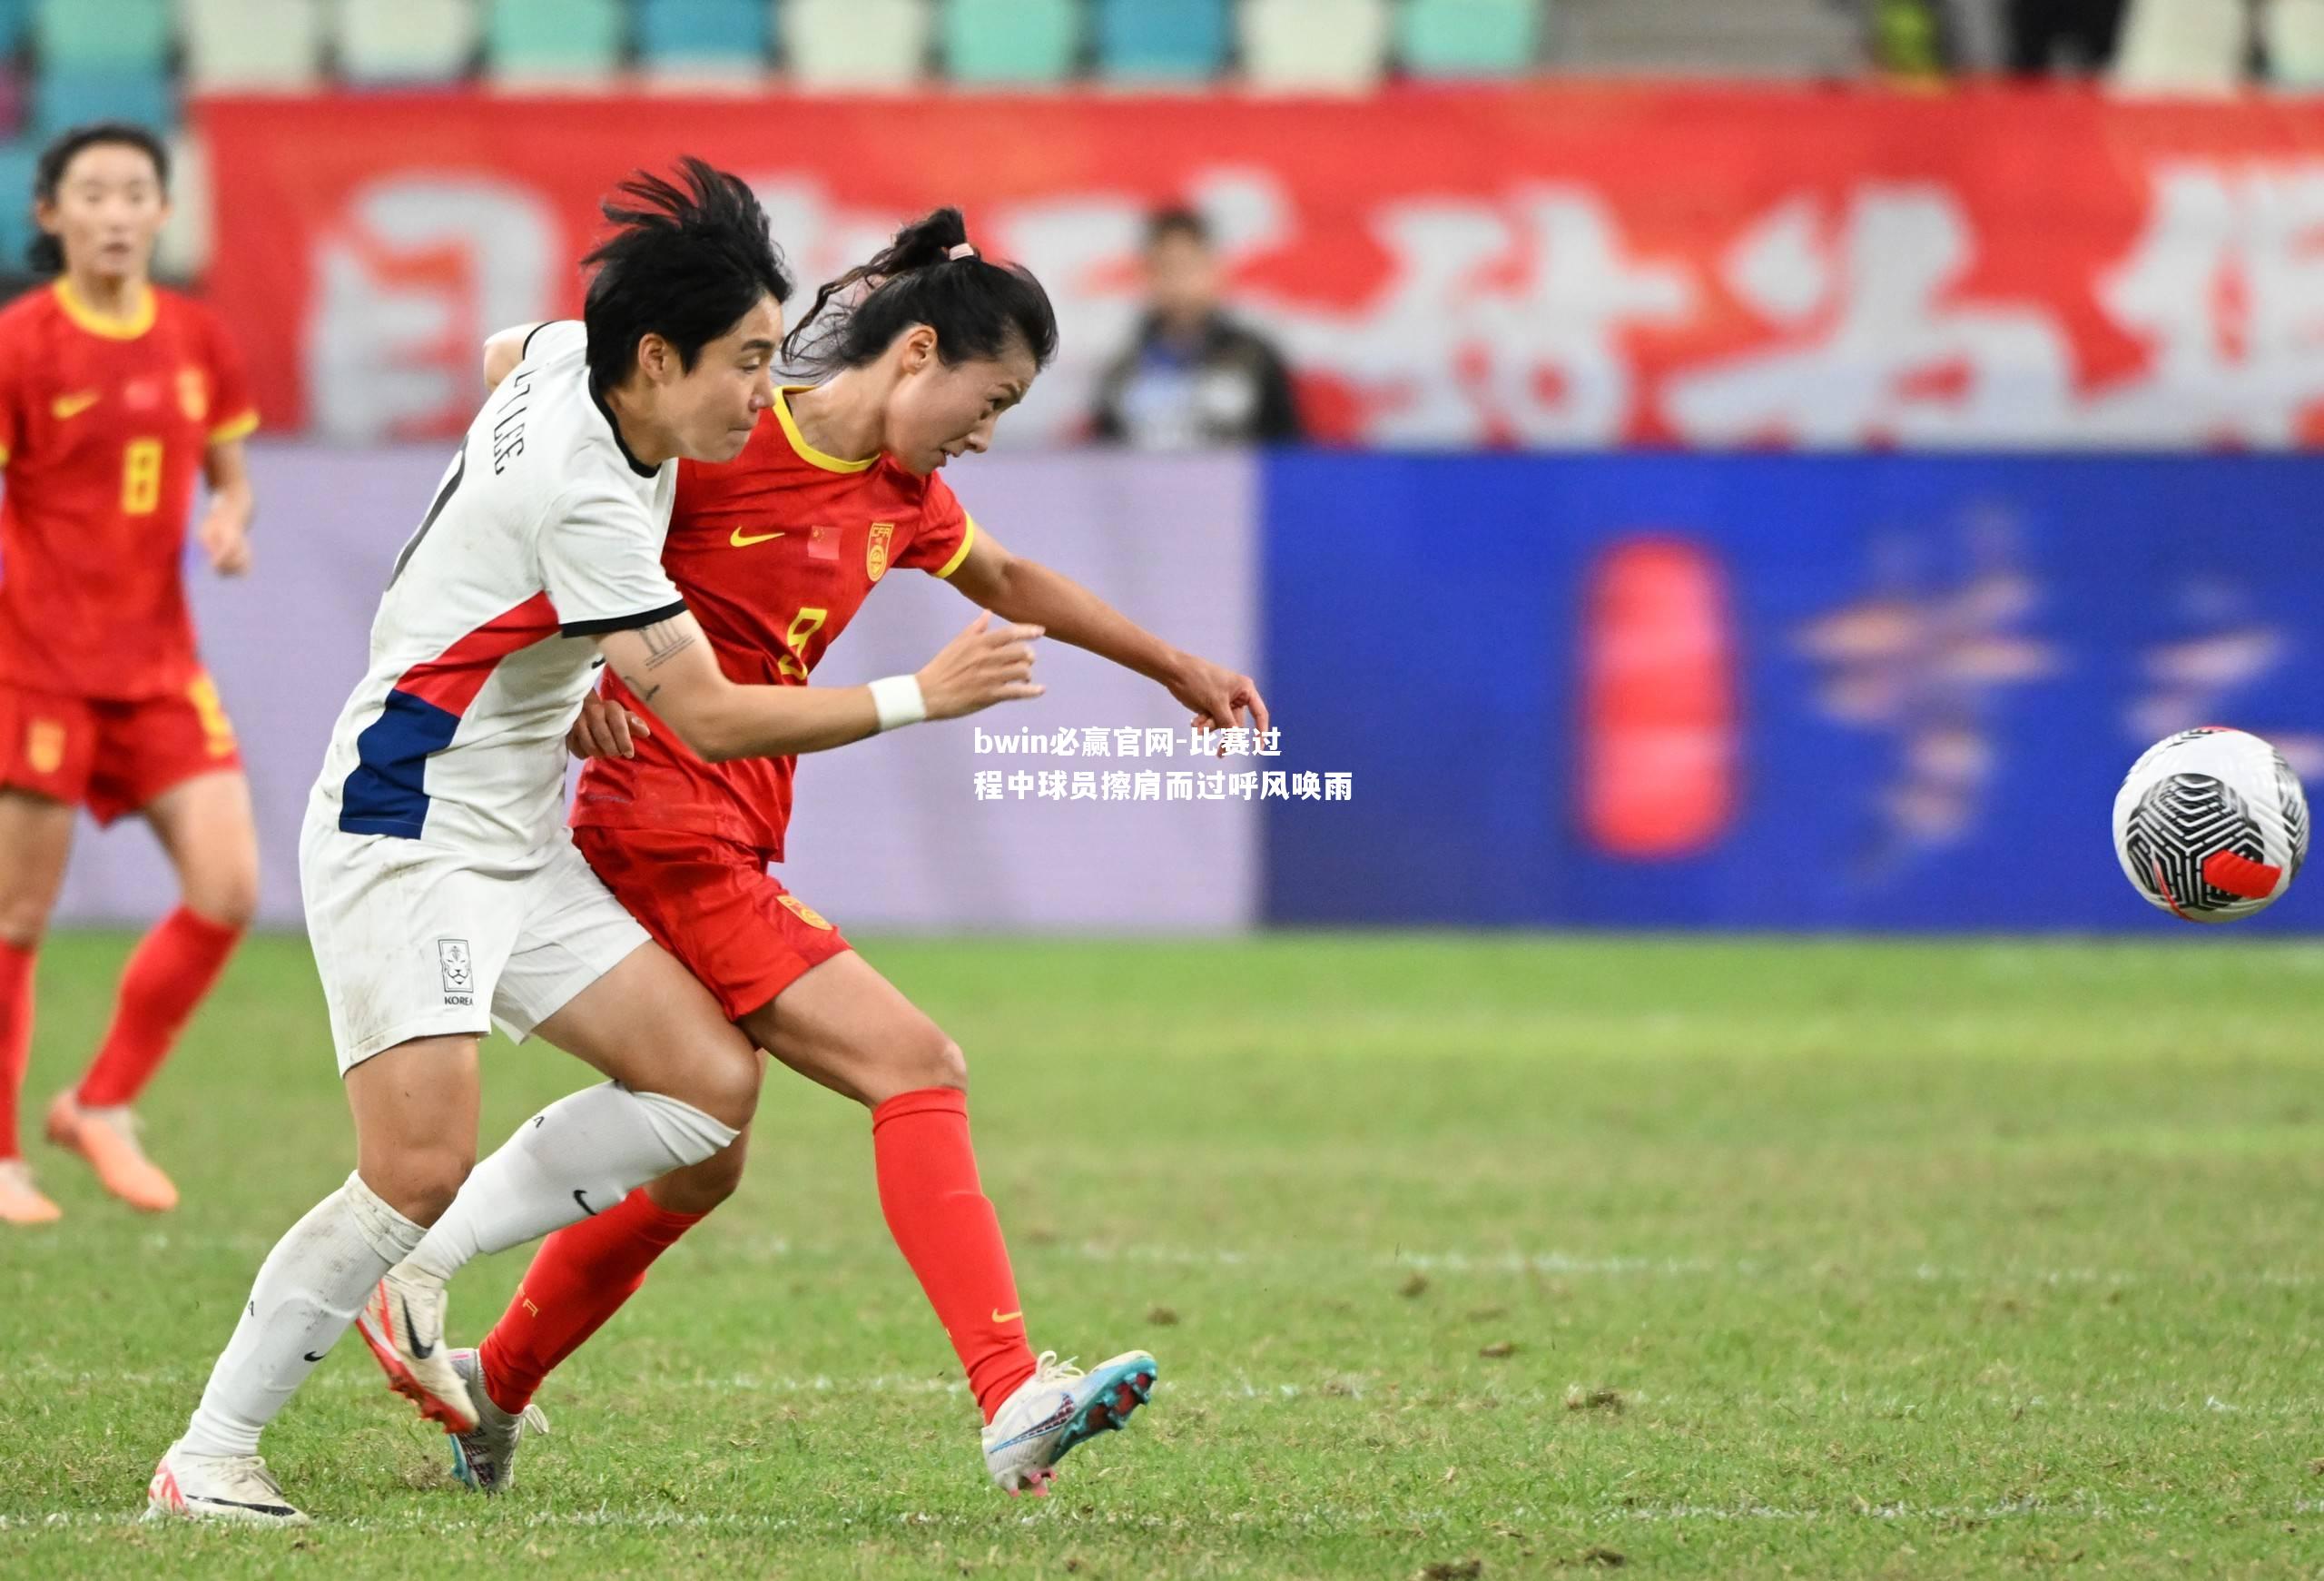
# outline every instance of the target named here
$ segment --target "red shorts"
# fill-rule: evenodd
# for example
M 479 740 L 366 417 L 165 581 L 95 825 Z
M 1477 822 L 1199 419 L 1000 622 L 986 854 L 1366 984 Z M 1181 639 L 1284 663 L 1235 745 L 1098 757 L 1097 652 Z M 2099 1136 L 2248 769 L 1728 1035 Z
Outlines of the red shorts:
M 179 694 L 130 701 L 75 697 L 23 689 L 0 681 L 0 787 L 19 789 L 84 807 L 102 825 L 143 808 L 169 789 L 198 775 L 241 766 L 234 734 L 209 676 L 202 673 Z
M 575 842 L 592 867 L 635 918 L 713 993 L 730 1019 L 737 1020 L 765 1006 L 809 969 L 852 948 L 832 924 L 789 893 L 767 873 L 765 854 L 747 846 L 694 833 L 584 825 L 572 830 Z

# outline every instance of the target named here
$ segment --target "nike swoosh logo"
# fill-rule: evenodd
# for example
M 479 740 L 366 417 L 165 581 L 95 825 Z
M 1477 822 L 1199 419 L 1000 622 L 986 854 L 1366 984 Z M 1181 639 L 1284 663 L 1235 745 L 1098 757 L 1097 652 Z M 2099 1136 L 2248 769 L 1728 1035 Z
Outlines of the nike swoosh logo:
M 259 1503 L 194 1495 L 184 1496 L 186 1503 L 220 1507 L 249 1510 L 273 1516 L 289 1516 L 295 1513 L 289 1506 Z
M 580 1189 L 576 1189 L 571 1194 L 586 1214 L 596 1217 L 597 1210 L 590 1207 L 586 1201 L 585 1192 Z
M 91 408 L 100 400 L 101 393 L 93 391 L 58 397 L 52 403 L 53 416 L 59 420 L 68 420 Z
M 750 546 L 784 536 L 783 531 L 747 537 L 738 526 L 730 538 L 730 545 L 737 548 Z
M 304 1353 L 304 1359 L 310 1363 L 317 1363 L 324 1359 L 324 1353 Z
M 1006 1322 L 1021 1319 L 1023 1314 L 1021 1309 L 1004 1314 L 996 1308 L 991 1310 L 991 1320 L 997 1323 Z
M 409 1318 L 408 1302 L 400 1302 L 411 1355 L 417 1359 L 425 1359 L 433 1355 L 434 1344 L 422 1344 Z

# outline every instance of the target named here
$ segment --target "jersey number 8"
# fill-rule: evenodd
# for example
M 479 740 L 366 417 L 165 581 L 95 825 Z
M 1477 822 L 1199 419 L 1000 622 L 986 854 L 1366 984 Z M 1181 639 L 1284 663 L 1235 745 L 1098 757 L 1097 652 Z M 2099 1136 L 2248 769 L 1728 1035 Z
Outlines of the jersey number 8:
M 162 476 L 163 447 L 162 440 L 150 438 L 133 440 L 125 447 L 122 507 L 124 515 L 151 515 L 158 507 Z

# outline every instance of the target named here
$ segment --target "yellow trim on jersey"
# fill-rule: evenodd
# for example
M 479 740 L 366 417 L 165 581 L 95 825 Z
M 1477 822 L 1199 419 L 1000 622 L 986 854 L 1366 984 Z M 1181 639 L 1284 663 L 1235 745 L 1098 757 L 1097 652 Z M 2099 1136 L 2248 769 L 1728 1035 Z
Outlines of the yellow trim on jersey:
M 107 339 L 127 341 L 142 338 L 153 326 L 157 316 L 157 297 L 150 285 L 144 287 L 138 305 L 125 318 L 102 313 L 82 301 L 73 291 L 69 278 L 59 278 L 53 289 L 56 299 L 68 319 L 82 331 Z
M 209 434 L 209 442 L 213 445 L 232 442 L 246 438 L 256 431 L 261 425 L 258 411 L 251 410 L 231 420 L 213 428 Z
M 0 467 L 5 467 L 10 458 L 10 452 L 5 447 L 0 447 Z
M 830 456 L 810 445 L 803 438 L 790 410 L 787 399 L 789 392 L 814 388 L 810 385 L 783 387 L 776 391 L 774 410 L 785 435 L 794 450 L 801 458 L 818 469 L 842 475 L 862 473 L 875 465 L 878 457 L 862 460 L 846 460 Z
M 972 516 L 968 516 L 964 513 L 967 528 L 959 549 L 943 567 L 932 574 L 940 579 L 950 578 L 965 561 L 977 538 L 977 526 Z

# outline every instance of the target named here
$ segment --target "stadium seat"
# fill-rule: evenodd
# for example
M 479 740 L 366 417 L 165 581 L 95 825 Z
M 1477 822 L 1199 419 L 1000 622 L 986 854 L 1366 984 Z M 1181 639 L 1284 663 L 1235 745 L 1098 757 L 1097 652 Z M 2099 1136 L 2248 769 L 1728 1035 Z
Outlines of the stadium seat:
M 13 56 L 19 52 L 30 30 L 34 0 L 0 0 L 0 56 Z
M 1223 72 L 1227 54 L 1227 0 L 1100 0 L 1096 15 L 1097 52 L 1100 74 L 1111 79 L 1137 82 L 1206 82 Z
M 2272 79 L 2280 85 L 2307 89 L 2324 86 L 2324 0 L 2273 0 L 2262 12 L 2262 24 Z
M 199 279 L 208 268 L 213 239 L 214 191 L 211 184 L 206 145 L 192 133 L 183 131 L 167 140 L 172 166 L 171 183 L 172 216 L 158 239 L 155 258 L 156 271 L 168 278 Z
M 911 86 L 922 74 L 928 52 L 931 19 L 925 0 L 789 0 L 779 12 L 788 63 L 802 86 L 821 89 L 893 89 Z
M 2246 14 L 2241 0 L 2132 0 L 2124 15 L 2112 73 L 2112 83 L 2121 91 L 2170 94 L 2230 92 L 2242 81 L 2248 40 Z
M 97 120 L 122 120 L 162 132 L 174 122 L 173 96 L 169 78 L 160 72 L 54 70 L 43 73 L 34 83 L 33 129 L 34 136 L 43 142 L 73 126 Z
M 183 0 L 182 16 L 188 83 L 196 89 L 299 91 L 313 87 L 320 81 L 323 22 L 320 0 Z
M 752 79 L 768 69 L 771 9 L 764 0 L 645 0 L 637 15 L 637 43 L 642 64 L 654 76 L 671 79 Z
M 1553 20 L 1554 59 L 1559 68 L 1580 72 L 1707 74 L 1784 78 L 1854 76 L 1863 69 L 1864 36 L 1858 14 L 1824 0 L 1557 0 Z
M 467 74 L 473 64 L 478 36 L 478 17 L 471 0 L 339 0 L 335 39 L 340 72 L 350 82 L 363 86 L 452 82 Z
M 520 84 L 596 84 L 607 82 L 618 69 L 625 50 L 627 15 L 618 0 L 488 0 L 485 30 L 485 55 L 487 74 L 497 83 Z
M 1541 44 L 1541 0 L 1409 0 L 1398 15 L 1399 51 L 1403 66 L 1414 75 L 1426 77 L 1503 76 L 1522 74 L 1533 64 Z
M 169 0 L 39 0 L 33 19 L 34 40 L 44 69 L 79 72 L 129 73 L 161 70 L 167 63 L 173 21 Z
M 30 197 L 40 148 L 37 143 L 27 140 L 0 144 L 0 272 L 13 272 L 25 267 L 25 252 L 37 230 L 31 212 Z
M 1255 86 L 1287 92 L 1361 92 L 1377 84 L 1385 64 L 1390 26 L 1386 0 L 1246 0 L 1238 17 L 1243 65 Z
M 941 26 L 943 54 L 949 77 L 960 84 L 1040 84 L 1059 82 L 1074 72 L 1080 41 L 1080 8 L 1075 0 L 946 0 Z

